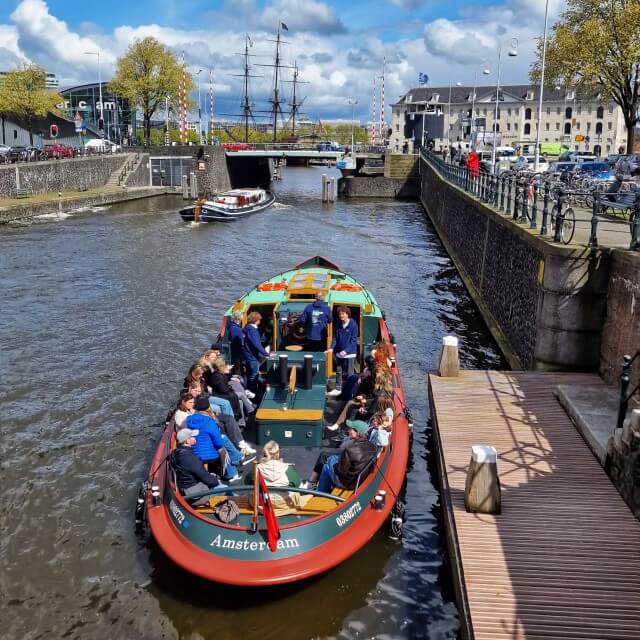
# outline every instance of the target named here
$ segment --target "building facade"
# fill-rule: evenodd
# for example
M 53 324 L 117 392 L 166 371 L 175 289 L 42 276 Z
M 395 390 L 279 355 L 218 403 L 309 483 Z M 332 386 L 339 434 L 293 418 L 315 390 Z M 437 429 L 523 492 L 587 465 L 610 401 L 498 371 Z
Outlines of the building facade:
M 389 144 L 392 151 L 399 153 L 416 151 L 423 139 L 432 141 L 437 150 L 449 145 L 492 147 L 496 97 L 496 87 L 477 87 L 474 95 L 474 87 L 446 87 L 437 88 L 421 87 L 410 90 L 392 105 L 392 118 Z M 542 106 L 540 144 L 560 145 L 572 150 L 590 151 L 599 156 L 617 152 L 620 147 L 625 147 L 627 134 L 621 109 L 614 103 L 602 100 L 598 94 L 559 88 L 551 89 L 545 88 Z M 496 134 L 496 145 L 519 147 L 531 146 L 536 141 L 539 97 L 539 87 L 527 85 L 507 85 L 500 88 Z
M 100 87 L 99 83 L 81 85 L 60 91 L 63 101 L 58 107 L 63 115 L 72 121 L 77 114 L 81 115 L 84 121 L 85 128 L 98 132 L 100 131 L 100 116 L 102 111 L 104 123 L 104 136 L 109 139 L 119 144 L 126 144 L 135 139 L 136 125 L 135 108 L 131 109 L 128 100 L 110 91 L 107 83 L 102 82 L 102 110 L 100 102 Z

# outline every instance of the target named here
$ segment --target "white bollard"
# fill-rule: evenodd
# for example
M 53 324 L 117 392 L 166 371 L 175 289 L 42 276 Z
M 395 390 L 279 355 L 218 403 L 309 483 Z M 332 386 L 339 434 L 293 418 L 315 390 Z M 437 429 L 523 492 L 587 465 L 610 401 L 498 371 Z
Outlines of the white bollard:
M 497 453 L 495 447 L 476 445 L 471 447 L 471 458 L 466 476 L 464 501 L 466 510 L 470 512 L 480 513 L 497 514 L 501 513 L 501 491 L 497 468 Z
M 458 377 L 459 371 L 458 337 L 450 336 L 445 336 L 443 339 L 443 344 L 440 356 L 438 372 L 441 377 Z
M 322 202 L 327 202 L 328 197 L 327 188 L 327 178 L 326 174 L 322 174 Z
M 331 202 L 335 202 L 336 198 L 335 193 L 335 177 L 331 177 L 330 179 L 329 188 L 329 201 Z

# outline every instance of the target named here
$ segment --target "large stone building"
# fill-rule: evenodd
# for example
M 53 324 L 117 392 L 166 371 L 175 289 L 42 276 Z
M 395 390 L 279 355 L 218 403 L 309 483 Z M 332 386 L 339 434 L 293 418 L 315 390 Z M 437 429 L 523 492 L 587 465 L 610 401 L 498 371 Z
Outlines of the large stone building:
M 422 87 L 411 89 L 392 105 L 392 118 L 389 142 L 391 150 L 398 153 L 415 151 L 421 145 L 424 124 L 425 139 L 434 140 L 436 150 L 450 143 L 454 145 L 476 142 L 478 148 L 492 147 L 496 87 L 477 87 L 474 94 L 473 87 L 447 87 L 438 88 Z M 559 88 L 545 88 L 542 107 L 540 144 L 560 144 L 570 149 L 593 151 L 597 156 L 617 152 L 619 147 L 626 146 L 626 131 L 621 109 L 614 103 L 601 100 L 598 94 Z M 536 139 L 539 97 L 539 87 L 527 85 L 507 85 L 500 88 L 499 104 L 496 132 L 497 144 L 505 146 L 531 145 Z

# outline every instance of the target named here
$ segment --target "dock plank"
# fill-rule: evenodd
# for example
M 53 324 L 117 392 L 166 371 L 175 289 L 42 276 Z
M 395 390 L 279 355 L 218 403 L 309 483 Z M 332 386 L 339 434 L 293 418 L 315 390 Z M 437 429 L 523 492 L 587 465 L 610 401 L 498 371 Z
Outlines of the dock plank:
M 625 640 L 640 639 L 640 522 L 634 517 L 553 394 L 558 384 L 599 384 L 596 375 L 540 372 L 461 371 L 458 379 L 429 375 L 430 401 L 438 454 L 446 525 L 453 557 L 464 635 L 479 640 L 548 640 L 561 639 Z M 502 494 L 502 514 L 496 515 L 466 513 L 464 505 L 464 486 L 472 445 L 490 445 L 496 447 Z

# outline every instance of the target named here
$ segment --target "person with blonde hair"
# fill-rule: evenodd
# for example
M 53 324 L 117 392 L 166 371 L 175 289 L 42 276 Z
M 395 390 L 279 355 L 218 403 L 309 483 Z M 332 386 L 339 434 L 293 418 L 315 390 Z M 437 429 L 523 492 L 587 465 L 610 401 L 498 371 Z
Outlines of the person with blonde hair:
M 301 478 L 291 463 L 284 462 L 281 458 L 279 443 L 271 439 L 263 447 L 262 454 L 257 466 L 268 487 L 301 487 L 302 483 Z M 293 512 L 304 505 L 312 496 L 308 494 L 301 494 L 297 492 L 270 491 L 271 499 L 276 515 L 283 515 Z M 254 482 L 253 472 L 245 474 L 245 483 L 250 485 Z

